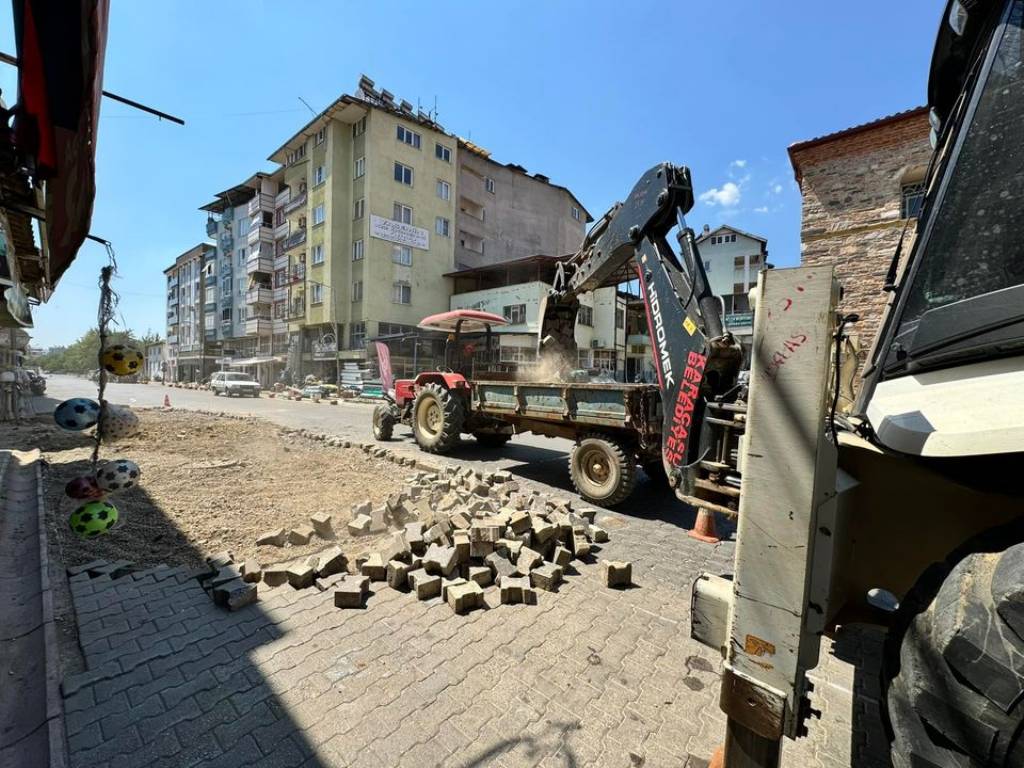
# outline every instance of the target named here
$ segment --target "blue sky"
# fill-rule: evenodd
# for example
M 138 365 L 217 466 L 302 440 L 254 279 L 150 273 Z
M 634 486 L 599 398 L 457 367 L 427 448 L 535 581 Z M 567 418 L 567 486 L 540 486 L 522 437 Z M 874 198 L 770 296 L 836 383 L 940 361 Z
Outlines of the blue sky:
M 299 96 L 319 111 L 366 74 L 401 98 L 432 108 L 436 96 L 441 125 L 488 148 L 499 161 L 513 161 L 571 188 L 596 218 L 625 194 L 646 168 L 662 160 L 690 166 L 699 200 L 687 219 L 693 228 L 725 222 L 768 237 L 770 258 L 778 267 L 799 263 L 800 198 L 785 149 L 792 143 L 924 103 L 930 52 L 944 3 L 940 0 L 864 1 L 855 5 L 814 2 L 673 2 L 552 0 L 548 2 L 273 2 L 112 0 L 104 86 L 108 89 L 185 118 L 186 128 L 159 121 L 105 99 L 102 106 L 93 233 L 113 241 L 120 266 L 121 314 L 131 329 L 164 331 L 163 269 L 179 253 L 205 238 L 205 214 L 197 210 L 218 192 L 269 166 L 265 158 L 310 117 Z M 71 342 L 95 321 L 96 279 L 105 257 L 102 247 L 87 242 L 48 304 L 35 310 L 34 346 Z M 0 49 L 14 51 L 8 7 L 0 27 Z M 9 100 L 15 90 L 14 70 L 0 66 L 0 84 Z

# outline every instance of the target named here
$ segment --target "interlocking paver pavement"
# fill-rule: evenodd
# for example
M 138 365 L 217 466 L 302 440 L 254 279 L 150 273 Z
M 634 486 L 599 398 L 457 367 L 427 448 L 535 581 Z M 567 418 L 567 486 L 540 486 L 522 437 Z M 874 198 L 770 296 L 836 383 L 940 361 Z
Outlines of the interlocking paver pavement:
M 336 610 L 331 593 L 282 587 L 261 594 L 260 602 L 233 613 L 221 611 L 182 569 L 165 569 L 156 577 L 72 582 L 87 671 L 64 682 L 72 766 L 374 766 L 654 766 L 702 766 L 722 737 L 725 720 L 717 705 L 719 659 L 689 639 L 689 588 L 698 571 L 729 572 L 732 544 L 709 546 L 688 538 L 683 530 L 664 522 L 598 515 L 611 534 L 598 557 L 632 561 L 635 589 L 609 590 L 602 585 L 599 565 L 575 563 L 558 593 L 541 592 L 537 606 L 507 605 L 456 616 L 440 597 L 424 601 L 374 582 L 365 610 Z M 827 653 L 815 678 L 827 720 L 811 724 L 812 737 L 785 747 L 790 765 L 886 765 L 865 758 L 880 734 L 868 728 L 855 733 L 854 720 L 868 718 L 879 693 L 865 686 L 855 708 L 849 692 L 859 684 L 847 667 Z M 836 644 L 838 656 L 855 657 L 872 638 L 855 636 Z

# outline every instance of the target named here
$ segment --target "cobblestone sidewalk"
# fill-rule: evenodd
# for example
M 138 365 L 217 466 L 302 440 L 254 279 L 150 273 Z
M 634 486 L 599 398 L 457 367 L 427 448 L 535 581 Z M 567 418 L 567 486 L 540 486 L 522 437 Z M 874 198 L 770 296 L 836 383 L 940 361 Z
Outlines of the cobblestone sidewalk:
M 541 592 L 538 606 L 501 606 L 459 617 L 438 599 L 420 602 L 411 594 L 378 588 L 363 611 L 334 609 L 330 593 L 282 587 L 264 594 L 258 603 L 233 614 L 215 608 L 200 587 L 181 570 L 167 568 L 117 577 L 73 578 L 72 587 L 87 671 L 64 680 L 69 748 L 73 766 L 374 766 L 647 766 L 702 766 L 721 740 L 725 723 L 717 704 L 719 659 L 688 638 L 689 586 L 699 571 L 728 572 L 732 545 L 707 546 L 689 539 L 681 529 L 665 523 L 606 515 L 598 519 L 613 535 L 600 557 L 633 561 L 635 588 L 617 592 L 601 586 L 598 566 L 578 563 L 557 594 Z M 787 748 L 788 765 L 847 766 L 868 738 L 852 733 L 857 715 L 851 694 L 855 681 L 846 664 L 829 653 L 819 673 L 823 722 L 812 724 L 812 737 Z

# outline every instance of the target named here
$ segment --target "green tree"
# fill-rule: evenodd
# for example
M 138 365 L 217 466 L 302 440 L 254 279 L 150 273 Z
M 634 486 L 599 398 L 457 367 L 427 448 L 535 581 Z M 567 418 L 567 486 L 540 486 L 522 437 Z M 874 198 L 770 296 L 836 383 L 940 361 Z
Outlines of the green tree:
M 47 353 L 30 358 L 26 361 L 28 366 L 38 366 L 46 370 L 86 374 L 98 369 L 99 334 L 97 329 L 91 328 L 70 346 L 53 348 Z M 144 344 L 130 331 L 124 332 L 113 332 L 108 335 L 108 344 L 130 344 L 141 349 Z M 145 338 L 156 336 L 148 332 Z

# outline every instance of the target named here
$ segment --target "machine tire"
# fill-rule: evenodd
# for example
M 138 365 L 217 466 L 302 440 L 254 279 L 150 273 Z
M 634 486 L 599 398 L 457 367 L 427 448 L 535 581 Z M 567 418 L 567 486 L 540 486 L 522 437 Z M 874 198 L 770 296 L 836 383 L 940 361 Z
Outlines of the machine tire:
M 905 628 L 898 644 L 898 671 L 891 679 L 885 696 L 893 739 L 892 757 L 895 768 L 925 766 L 967 768 L 1007 768 L 1024 765 L 1024 542 L 1001 550 L 972 552 L 956 562 L 931 567 L 907 595 L 901 607 Z
M 386 403 L 379 403 L 374 410 L 372 420 L 372 430 L 374 438 L 379 441 L 387 441 L 392 438 L 394 425 L 396 421 L 392 412 L 392 407 Z
M 570 476 L 576 491 L 589 503 L 607 507 L 613 506 L 624 500 L 632 493 L 636 479 L 636 466 L 632 452 L 626 450 L 616 441 L 608 436 L 597 434 L 587 434 L 574 446 L 570 456 Z
M 465 411 L 462 401 L 447 389 L 435 383 L 427 383 L 420 389 L 414 401 L 412 411 L 412 421 L 414 437 L 420 448 L 427 452 L 441 454 L 448 452 L 458 443 L 465 417 Z
M 512 434 L 494 433 L 474 433 L 475 440 L 483 447 L 494 449 L 502 447 L 512 438 Z

